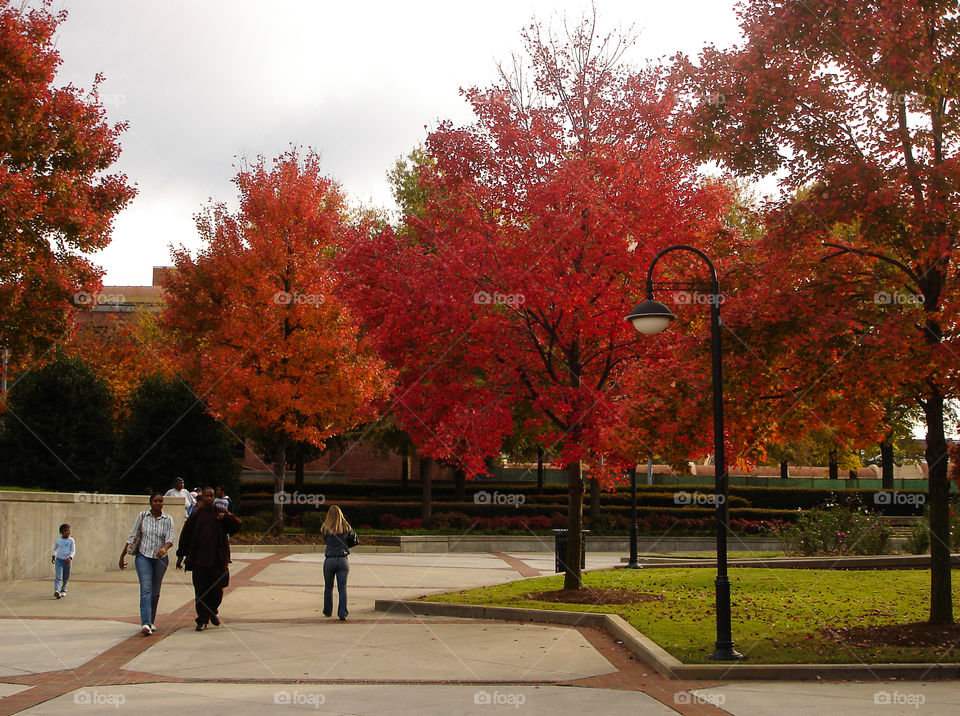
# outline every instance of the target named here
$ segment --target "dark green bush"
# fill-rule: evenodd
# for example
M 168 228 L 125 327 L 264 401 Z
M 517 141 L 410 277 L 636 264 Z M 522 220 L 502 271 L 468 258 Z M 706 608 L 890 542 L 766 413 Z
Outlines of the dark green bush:
M 249 534 L 262 535 L 266 533 L 272 521 L 268 521 L 258 516 L 250 516 L 242 519 L 241 532 L 245 534 Z
M 915 524 L 911 527 L 911 532 L 904 545 L 904 549 L 911 554 L 925 554 L 929 552 L 930 544 L 929 525 L 927 521 L 922 521 Z
M 300 525 L 307 534 L 319 535 L 321 532 L 321 528 L 325 518 L 325 513 L 315 510 L 301 513 L 300 518 Z

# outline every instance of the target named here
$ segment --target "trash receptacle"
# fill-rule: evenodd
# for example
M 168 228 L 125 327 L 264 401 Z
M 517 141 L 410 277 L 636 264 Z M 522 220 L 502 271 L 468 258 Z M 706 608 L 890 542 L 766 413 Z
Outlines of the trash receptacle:
M 553 531 L 555 538 L 555 573 L 566 572 L 566 560 L 568 540 L 568 529 L 554 529 Z M 581 530 L 580 569 L 585 568 L 585 538 L 590 530 Z

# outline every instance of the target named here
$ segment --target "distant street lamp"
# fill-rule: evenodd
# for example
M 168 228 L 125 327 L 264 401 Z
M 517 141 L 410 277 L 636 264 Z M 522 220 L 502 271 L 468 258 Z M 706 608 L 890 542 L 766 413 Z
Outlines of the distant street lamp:
M 638 538 L 637 515 L 637 474 L 636 465 L 634 465 L 631 471 L 631 517 L 630 540 L 630 548 L 629 561 L 626 567 L 632 569 L 639 569 L 643 567 L 638 562 Z
M 654 257 L 648 269 L 647 284 L 647 300 L 634 307 L 627 318 L 640 333 L 650 335 L 662 332 L 676 317 L 667 306 L 654 300 L 653 287 L 653 271 L 656 264 L 665 254 L 680 250 L 691 252 L 702 258 L 709 268 L 711 276 L 709 297 L 711 324 L 712 378 L 714 430 L 717 576 L 715 581 L 716 621 L 717 637 L 714 650 L 710 658 L 716 660 L 738 660 L 744 657 L 734 649 L 731 631 L 730 581 L 727 573 L 728 481 L 724 450 L 721 349 L 721 322 L 719 308 L 721 301 L 716 270 L 709 258 L 700 250 L 688 245 L 673 245 L 662 250 Z

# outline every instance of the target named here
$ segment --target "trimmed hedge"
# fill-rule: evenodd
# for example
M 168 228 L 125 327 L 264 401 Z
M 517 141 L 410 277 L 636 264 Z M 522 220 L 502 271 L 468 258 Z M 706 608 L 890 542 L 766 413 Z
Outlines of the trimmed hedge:
M 523 505 L 513 506 L 449 502 L 432 506 L 435 516 L 444 513 L 460 513 L 472 519 L 481 518 L 485 519 L 522 517 L 530 519 L 538 517 L 553 518 L 558 514 L 565 523 L 567 509 L 566 505 Z M 405 502 L 336 501 L 352 524 L 378 527 L 382 515 L 388 514 L 402 520 L 420 519 L 422 512 L 420 503 Z M 638 520 L 658 515 L 680 518 L 714 519 L 716 512 L 712 507 L 694 506 L 678 507 L 638 506 Z M 766 510 L 749 507 L 730 507 L 730 517 L 753 521 L 793 521 L 799 513 L 792 510 Z M 291 518 L 298 517 L 301 524 L 318 520 L 327 511 L 322 504 L 319 509 L 308 505 L 284 505 L 285 514 Z M 601 512 L 601 518 L 615 519 L 621 517 L 629 523 L 630 508 L 625 506 L 604 506 Z M 269 514 L 272 509 L 272 501 L 244 501 L 245 514 Z M 584 509 L 584 514 L 587 518 L 590 510 Z
M 420 517 L 403 517 L 388 513 L 379 514 L 376 522 L 369 524 L 353 521 L 354 526 L 362 531 L 369 528 L 393 530 L 494 533 L 509 534 L 548 534 L 550 529 L 566 527 L 566 516 L 557 511 L 550 516 L 472 517 L 460 512 L 441 512 L 433 515 L 431 530 L 424 530 Z M 677 515 L 653 512 L 638 519 L 638 529 L 641 534 L 676 535 L 713 533 L 715 529 L 715 515 L 695 516 L 691 510 Z M 741 535 L 778 534 L 788 527 L 790 523 L 777 519 L 749 519 L 740 513 L 730 518 L 731 531 Z M 612 535 L 623 536 L 629 532 L 631 522 L 626 514 L 603 514 L 596 520 L 584 519 L 584 528 L 596 535 Z M 307 535 L 319 536 L 323 513 L 311 512 L 290 518 L 290 525 L 302 528 Z M 256 535 L 265 533 L 273 521 L 270 512 L 265 511 L 246 518 L 243 523 L 243 532 Z
M 751 507 L 759 509 L 789 510 L 808 509 L 834 503 L 854 509 L 859 506 L 887 515 L 896 516 L 920 515 L 927 496 L 926 492 L 887 491 L 868 489 L 832 490 L 802 487 L 794 488 L 778 488 L 743 486 L 730 486 L 728 493 L 730 507 Z M 371 483 L 324 483 L 306 486 L 304 492 L 308 494 L 323 494 L 328 502 L 351 502 L 370 500 L 374 502 L 420 504 L 422 498 L 418 482 L 411 481 L 407 496 L 400 496 L 399 481 Z M 523 496 L 525 507 L 541 506 L 541 512 L 559 507 L 566 511 L 567 487 L 563 485 L 545 485 L 542 493 L 538 493 L 535 485 L 471 480 L 466 483 L 467 502 L 473 504 L 475 494 L 482 491 L 492 495 L 496 492 L 506 496 Z M 683 486 L 637 485 L 638 504 L 645 506 L 677 507 L 676 496 L 682 492 L 702 500 L 713 493 L 706 487 L 693 485 Z M 246 514 L 261 508 L 263 500 L 272 504 L 272 483 L 245 484 L 242 511 Z M 450 480 L 433 484 L 432 495 L 435 512 L 453 510 L 456 491 Z M 628 487 L 620 487 L 616 492 L 601 492 L 602 507 L 629 507 L 631 497 Z M 506 517 L 513 507 L 507 504 Z M 292 484 L 288 482 L 287 489 L 292 492 Z M 257 506 L 248 508 L 247 501 Z

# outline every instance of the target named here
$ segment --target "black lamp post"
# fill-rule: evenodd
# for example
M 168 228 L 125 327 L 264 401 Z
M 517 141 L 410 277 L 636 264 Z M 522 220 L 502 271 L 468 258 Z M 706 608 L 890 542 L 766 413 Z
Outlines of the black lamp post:
M 635 464 L 631 470 L 631 517 L 630 540 L 630 548 L 629 561 L 625 568 L 635 569 L 639 569 L 643 567 L 638 562 L 638 539 L 637 516 L 637 472 Z
M 734 649 L 731 632 L 730 582 L 727 572 L 728 480 L 724 450 L 721 345 L 721 321 L 719 309 L 721 301 L 716 270 L 709 258 L 700 250 L 688 245 L 674 245 L 661 250 L 654 258 L 649 266 L 647 280 L 647 300 L 634 307 L 627 318 L 640 333 L 655 334 L 664 330 L 676 317 L 667 306 L 654 300 L 653 287 L 653 270 L 660 258 L 670 252 L 680 250 L 691 252 L 702 258 L 709 268 L 711 276 L 709 297 L 711 324 L 712 379 L 714 427 L 717 573 L 715 585 L 717 640 L 710 658 L 716 660 L 736 660 L 744 657 Z

